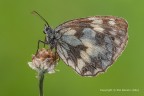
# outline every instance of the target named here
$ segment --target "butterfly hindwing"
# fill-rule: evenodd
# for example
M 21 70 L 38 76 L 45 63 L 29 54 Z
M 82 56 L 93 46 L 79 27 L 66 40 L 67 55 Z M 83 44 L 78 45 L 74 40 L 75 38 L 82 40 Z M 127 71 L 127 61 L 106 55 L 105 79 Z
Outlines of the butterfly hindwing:
M 77 19 L 66 22 L 62 24 L 55 29 L 56 33 L 55 35 L 57 39 L 57 51 L 59 55 L 66 64 L 70 66 L 79 74 L 83 76 L 92 76 L 96 75 L 100 72 L 101 72 L 105 71 L 108 67 L 109 66 L 114 63 L 114 62 L 124 49 L 126 45 L 128 37 L 127 31 L 127 27 L 128 27 L 127 23 L 124 19 L 112 16 L 96 16 L 94 17 L 90 17 Z

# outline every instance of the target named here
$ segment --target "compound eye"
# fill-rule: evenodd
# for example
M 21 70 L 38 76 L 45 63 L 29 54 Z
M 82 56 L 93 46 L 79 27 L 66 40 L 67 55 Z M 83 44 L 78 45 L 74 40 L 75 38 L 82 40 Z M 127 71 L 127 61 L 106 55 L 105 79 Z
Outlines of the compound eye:
M 46 27 L 46 31 L 50 30 L 49 29 L 49 27 Z

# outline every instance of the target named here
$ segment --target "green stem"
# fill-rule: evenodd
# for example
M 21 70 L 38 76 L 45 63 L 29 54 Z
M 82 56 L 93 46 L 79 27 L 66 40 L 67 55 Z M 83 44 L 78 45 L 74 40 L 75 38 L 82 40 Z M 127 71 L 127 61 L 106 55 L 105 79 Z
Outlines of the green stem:
M 39 96 L 43 96 L 43 86 L 44 74 L 45 73 L 41 72 L 39 74 Z

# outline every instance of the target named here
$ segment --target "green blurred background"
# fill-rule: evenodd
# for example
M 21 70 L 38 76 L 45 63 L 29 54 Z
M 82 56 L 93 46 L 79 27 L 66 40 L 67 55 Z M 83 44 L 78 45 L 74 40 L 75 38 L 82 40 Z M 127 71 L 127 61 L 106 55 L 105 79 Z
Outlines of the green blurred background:
M 42 33 L 44 26 L 44 22 L 37 17 L 32 15 L 31 12 L 34 10 L 38 11 L 48 22 L 54 28 L 63 22 L 71 19 L 90 16 L 101 15 L 110 15 L 119 16 L 124 18 L 128 21 L 129 25 L 129 40 L 127 48 L 114 65 L 109 68 L 106 73 L 99 75 L 100 76 L 90 78 L 82 77 L 75 73 L 74 71 L 61 61 L 57 67 L 60 71 L 55 74 L 47 74 L 45 77 L 44 88 L 44 92 L 45 96 L 144 96 L 144 55 L 144 17 L 144 0 L 0 0 L 0 96 L 38 96 L 38 82 L 35 76 L 37 75 L 35 71 L 29 68 L 27 62 L 31 60 L 32 53 L 35 53 L 37 46 L 37 42 L 39 39 L 44 40 L 44 34 Z M 104 92 L 100 90 L 106 90 L 111 89 L 115 90 L 119 89 L 132 90 L 127 92 L 122 92 L 116 91 Z M 134 89 L 138 90 L 136 92 L 131 91 Z

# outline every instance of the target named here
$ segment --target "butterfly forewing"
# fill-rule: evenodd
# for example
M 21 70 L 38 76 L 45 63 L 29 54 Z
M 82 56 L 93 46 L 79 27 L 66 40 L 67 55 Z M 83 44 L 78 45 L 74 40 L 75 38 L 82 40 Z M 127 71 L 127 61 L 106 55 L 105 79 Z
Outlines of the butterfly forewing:
M 112 16 L 97 16 L 93 17 L 90 17 L 77 19 L 66 22 L 62 24 L 55 29 L 56 33 L 55 35 L 57 39 L 57 51 L 59 55 L 66 64 L 70 66 L 79 74 L 83 76 L 94 76 L 101 72 L 104 72 L 108 67 L 114 63 L 114 62 L 124 49 L 126 45 L 128 39 L 128 35 L 127 31 L 128 25 L 126 21 L 124 19 Z

